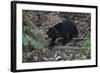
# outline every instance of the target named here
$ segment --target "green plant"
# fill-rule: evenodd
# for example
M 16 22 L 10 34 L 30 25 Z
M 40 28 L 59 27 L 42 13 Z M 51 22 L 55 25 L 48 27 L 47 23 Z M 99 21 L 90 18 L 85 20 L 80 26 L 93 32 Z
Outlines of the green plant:
M 81 53 L 75 55 L 75 59 L 79 60 L 90 59 L 91 57 L 91 38 L 88 37 L 87 36 L 83 42 L 84 47 L 83 45 L 84 49 L 83 50 Z
M 83 41 L 84 47 L 84 51 L 83 52 L 87 59 L 90 59 L 91 57 L 91 38 L 87 38 L 87 39 Z
M 22 38 L 22 42 L 24 46 L 28 46 L 30 44 L 34 46 L 36 48 L 44 48 L 45 47 L 47 42 L 42 40 L 41 42 L 38 38 L 42 37 L 44 34 L 44 32 L 43 31 L 36 28 L 37 29 L 34 29 L 31 27 L 27 25 L 28 26 L 24 25 L 23 25 Z

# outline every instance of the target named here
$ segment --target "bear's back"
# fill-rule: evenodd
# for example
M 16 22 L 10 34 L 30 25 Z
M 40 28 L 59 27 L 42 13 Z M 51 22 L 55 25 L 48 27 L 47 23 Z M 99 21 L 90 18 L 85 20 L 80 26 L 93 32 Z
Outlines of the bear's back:
M 75 23 L 70 20 L 65 20 L 61 22 L 54 26 L 54 28 L 56 28 L 60 34 L 64 35 L 63 36 L 67 35 L 71 37 L 74 37 L 78 35 L 78 31 L 75 25 Z

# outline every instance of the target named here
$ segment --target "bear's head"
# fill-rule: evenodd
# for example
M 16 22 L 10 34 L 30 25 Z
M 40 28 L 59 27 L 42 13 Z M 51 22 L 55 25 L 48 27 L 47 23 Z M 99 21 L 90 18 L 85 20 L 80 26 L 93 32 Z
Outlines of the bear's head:
M 50 27 L 46 33 L 50 39 L 51 38 L 58 36 L 57 35 L 56 29 L 55 29 L 51 27 Z

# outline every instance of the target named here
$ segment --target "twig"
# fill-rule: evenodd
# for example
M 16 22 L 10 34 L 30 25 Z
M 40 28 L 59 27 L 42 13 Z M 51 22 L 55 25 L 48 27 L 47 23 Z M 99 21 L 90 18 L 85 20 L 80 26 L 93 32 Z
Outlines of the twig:
M 89 31 L 90 27 L 88 27 L 85 32 L 81 35 L 80 36 L 81 39 L 84 38 L 88 31 Z

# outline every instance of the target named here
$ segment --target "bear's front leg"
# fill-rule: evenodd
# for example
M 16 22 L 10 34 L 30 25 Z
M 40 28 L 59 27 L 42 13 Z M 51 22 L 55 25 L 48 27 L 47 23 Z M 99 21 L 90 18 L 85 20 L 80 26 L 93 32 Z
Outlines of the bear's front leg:
M 55 44 L 55 42 L 56 38 L 51 38 L 51 40 L 49 46 L 50 50 Z

